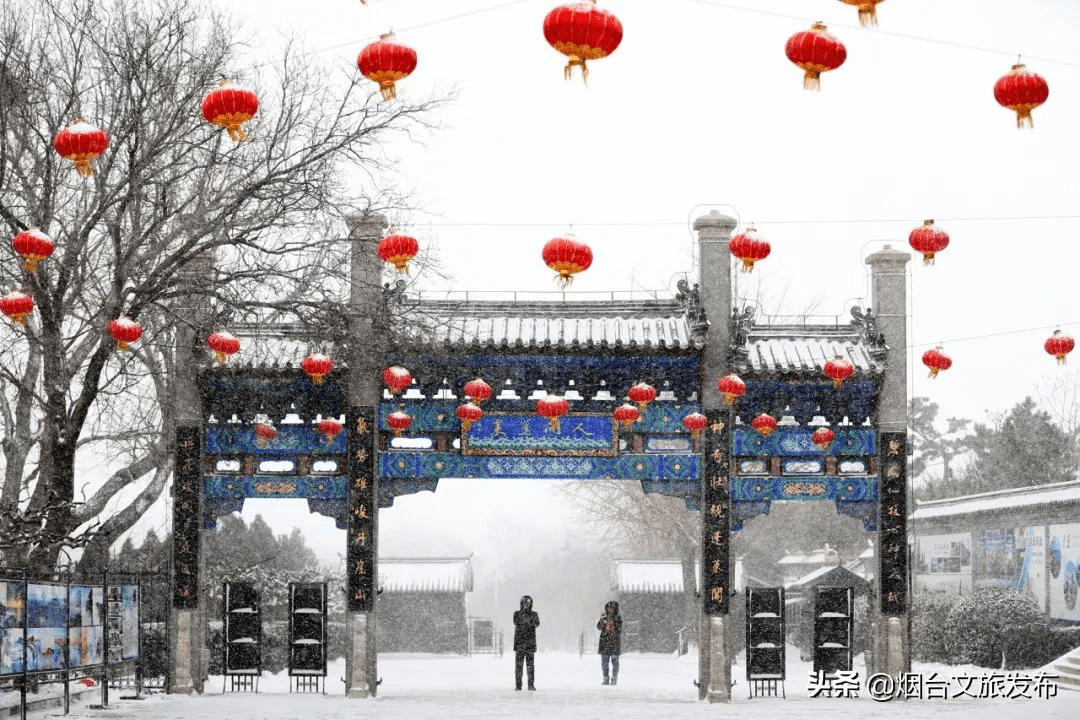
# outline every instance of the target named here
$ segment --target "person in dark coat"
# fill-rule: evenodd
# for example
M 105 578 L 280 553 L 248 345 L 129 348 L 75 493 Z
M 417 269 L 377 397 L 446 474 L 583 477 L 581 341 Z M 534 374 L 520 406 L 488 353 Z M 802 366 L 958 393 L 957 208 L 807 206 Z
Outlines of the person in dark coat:
M 514 630 L 515 671 L 515 689 L 520 691 L 522 687 L 523 664 L 527 666 L 528 680 L 528 690 L 532 691 L 536 690 L 534 682 L 534 658 L 537 646 L 536 641 L 536 628 L 540 625 L 538 613 L 533 610 L 533 601 L 530 596 L 526 595 L 521 598 L 520 609 L 513 614 Z
M 597 623 L 597 628 L 600 632 L 598 652 L 601 656 L 601 664 L 603 675 L 602 685 L 616 685 L 619 671 L 619 656 L 621 652 L 621 637 L 622 619 L 619 613 L 619 606 L 617 601 L 609 601 L 605 606 L 605 611 Z M 609 676 L 609 664 L 611 671 Z

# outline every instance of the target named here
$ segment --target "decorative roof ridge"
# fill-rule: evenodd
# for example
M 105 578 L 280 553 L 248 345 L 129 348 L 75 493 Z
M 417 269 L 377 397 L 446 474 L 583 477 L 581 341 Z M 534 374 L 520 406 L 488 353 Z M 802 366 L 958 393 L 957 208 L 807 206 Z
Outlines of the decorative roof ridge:
M 825 336 L 850 337 L 858 339 L 861 333 L 861 329 L 853 324 L 845 325 L 751 325 L 748 330 L 749 334 L 753 337 L 791 337 L 795 338 L 802 337 Z
M 436 300 L 422 299 L 411 304 L 407 311 L 437 311 L 441 314 L 452 313 L 463 316 L 548 315 L 555 317 L 569 317 L 576 315 L 595 317 L 611 317 L 642 314 L 676 316 L 685 314 L 685 306 L 675 299 L 668 298 L 653 300 L 594 300 L 590 301 L 574 300 L 560 300 L 548 301 L 538 300 L 518 301 L 496 300 Z

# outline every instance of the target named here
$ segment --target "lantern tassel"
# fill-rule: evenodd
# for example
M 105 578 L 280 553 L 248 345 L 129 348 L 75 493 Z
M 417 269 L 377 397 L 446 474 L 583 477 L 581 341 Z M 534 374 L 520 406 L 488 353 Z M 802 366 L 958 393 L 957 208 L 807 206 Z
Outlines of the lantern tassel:
M 31 273 L 36 273 L 37 263 L 45 258 L 38 256 L 31 255 L 26 257 L 22 265 L 24 270 Z
M 559 285 L 562 290 L 566 290 L 573 282 L 573 277 L 570 273 L 561 272 L 554 278 L 554 282 Z
M 929 377 L 932 379 L 936 377 L 940 369 L 935 367 L 930 369 Z
M 1016 109 L 1017 115 L 1017 128 L 1022 129 L 1025 125 L 1030 128 L 1033 128 L 1033 121 L 1031 113 L 1033 108 L 1029 107 L 1022 107 Z
M 553 429 L 556 432 L 560 432 L 560 425 L 558 417 L 549 417 L 549 428 Z
M 75 159 L 75 168 L 78 174 L 83 177 L 89 177 L 93 175 L 93 171 L 89 161 L 90 160 L 85 158 Z
M 119 349 L 123 352 L 128 352 L 129 349 L 127 341 L 122 340 L 117 341 Z
M 752 259 L 744 258 L 742 260 L 743 264 L 741 268 L 741 272 L 749 272 L 753 270 L 755 260 Z
M 735 395 L 731 393 L 723 393 L 724 397 L 725 404 L 734 405 Z
M 804 90 L 820 91 L 820 73 L 815 70 L 806 70 L 804 77 Z
M 572 68 L 575 66 L 581 66 L 583 81 L 587 87 L 588 71 L 585 59 L 575 55 L 571 55 L 569 60 L 564 69 L 564 76 L 566 80 L 570 80 L 572 76 Z
M 311 375 L 314 384 L 319 385 L 323 384 L 323 375 L 316 373 Z
M 217 364 L 222 365 L 226 364 L 226 355 L 224 352 L 215 350 L 214 353 L 214 360 Z
M 1057 360 L 1057 364 L 1061 365 L 1065 365 L 1066 363 L 1066 358 L 1065 354 L 1059 354 L 1056 356 Z
M 838 389 L 841 388 L 843 382 L 841 378 L 834 378 L 834 389 Z
M 924 266 L 929 266 L 935 264 L 935 253 L 931 252 L 929 253 L 925 253 L 923 258 Z
M 871 4 L 859 6 L 858 12 L 859 20 L 861 26 L 878 26 L 875 6 Z
M 247 138 L 247 132 L 238 124 L 231 124 L 225 127 L 230 138 L 234 141 L 241 141 Z
M 396 89 L 394 81 L 388 81 L 380 84 L 380 90 L 384 101 L 389 101 L 396 98 Z

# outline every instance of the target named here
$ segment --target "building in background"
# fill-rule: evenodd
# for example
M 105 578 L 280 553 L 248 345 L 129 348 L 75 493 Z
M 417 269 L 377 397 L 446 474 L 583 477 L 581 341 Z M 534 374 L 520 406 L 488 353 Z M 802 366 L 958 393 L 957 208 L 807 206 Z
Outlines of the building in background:
M 1033 599 L 1051 620 L 1074 624 L 1080 623 L 1078 592 L 1080 585 L 1080 480 L 1038 486 L 996 491 L 946 499 L 916 503 L 908 525 L 914 536 L 913 569 L 915 590 L 939 590 L 954 594 L 966 594 L 979 587 L 1007 587 L 1023 592 Z
M 470 558 L 379 558 L 379 631 L 377 639 L 377 652 L 465 653 L 469 652 L 469 637 L 466 596 L 473 588 L 473 576 Z

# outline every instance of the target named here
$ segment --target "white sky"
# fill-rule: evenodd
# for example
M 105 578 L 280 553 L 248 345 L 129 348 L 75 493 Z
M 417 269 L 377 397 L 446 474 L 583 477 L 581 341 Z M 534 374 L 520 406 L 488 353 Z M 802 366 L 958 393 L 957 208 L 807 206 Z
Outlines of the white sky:
M 544 241 L 570 228 L 594 249 L 594 265 L 573 283 L 578 291 L 673 290 L 678 275 L 695 270 L 692 219 L 714 208 L 727 209 L 772 243 L 772 255 L 739 280 L 741 293 L 763 296 L 769 312 L 838 315 L 844 323 L 853 304 L 869 305 L 865 257 L 886 242 L 906 249 L 908 232 L 930 217 L 951 234 L 951 246 L 927 269 L 915 254 L 910 265 L 910 394 L 930 396 L 944 415 L 986 420 L 986 412 L 1004 412 L 1047 380 L 1080 365 L 1080 353 L 1061 369 L 1041 346 L 1054 327 L 1080 335 L 1080 308 L 1075 289 L 1079 145 L 1074 138 L 1080 115 L 1080 5 L 1052 0 L 908 0 L 879 6 L 879 29 L 859 28 L 855 9 L 834 0 L 603 1 L 621 19 L 626 35 L 612 57 L 590 63 L 590 86 L 563 80 L 564 59 L 543 39 L 542 20 L 556 0 L 411 0 L 308 0 L 215 0 L 244 27 L 252 63 L 269 63 L 287 33 L 320 58 L 354 76 L 356 53 L 390 26 L 420 55 L 417 71 L 397 86 L 400 98 L 418 100 L 457 87 L 459 99 L 435 119 L 444 126 L 419 145 L 395 144 L 403 186 L 413 188 L 420 211 L 404 222 L 438 258 L 457 290 L 553 290 L 552 276 L 539 257 Z M 849 50 L 846 65 L 823 76 L 820 94 L 803 90 L 802 73 L 783 55 L 786 39 L 821 19 Z M 991 89 L 1020 54 L 1050 85 L 1049 101 L 1034 111 L 1034 129 L 1017 130 L 1014 113 L 996 104 Z M 954 361 L 953 368 L 931 382 L 918 357 L 939 341 Z

